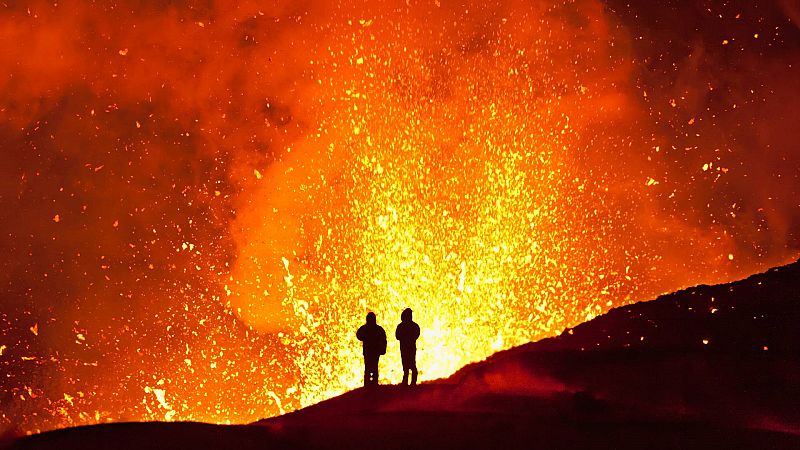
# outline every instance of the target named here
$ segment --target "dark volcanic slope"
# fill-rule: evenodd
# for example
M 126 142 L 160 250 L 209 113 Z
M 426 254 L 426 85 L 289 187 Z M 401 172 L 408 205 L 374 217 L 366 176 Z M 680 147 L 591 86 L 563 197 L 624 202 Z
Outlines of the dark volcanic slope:
M 695 287 L 646 302 L 619 308 L 555 337 L 499 353 L 485 361 L 466 367 L 450 378 L 410 389 L 387 385 L 373 390 L 360 389 L 300 411 L 247 426 L 215 426 L 203 424 L 119 424 L 77 428 L 42 434 L 19 441 L 13 448 L 234 448 L 344 448 L 351 449 L 478 448 L 698 448 L 800 448 L 800 327 L 800 261 L 732 284 Z
M 639 410 L 636 414 L 684 418 L 726 425 L 800 432 L 800 265 L 800 261 L 740 281 L 716 286 L 698 286 L 660 297 L 656 300 L 617 308 L 604 315 L 565 332 L 560 336 L 501 352 L 481 363 L 466 367 L 450 379 L 461 384 L 496 378 L 498 374 L 516 371 L 557 381 L 559 388 L 583 398 L 588 396 Z

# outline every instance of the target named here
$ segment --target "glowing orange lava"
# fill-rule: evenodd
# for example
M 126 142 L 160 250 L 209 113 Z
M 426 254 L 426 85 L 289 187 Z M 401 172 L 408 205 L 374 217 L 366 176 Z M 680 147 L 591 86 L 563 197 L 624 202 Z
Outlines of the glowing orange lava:
M 680 121 L 703 141 L 681 150 L 677 137 L 691 134 L 654 113 L 639 79 L 652 62 L 638 58 L 632 32 L 598 0 L 557 2 L 481 2 L 459 7 L 432 2 L 367 5 L 287 4 L 157 8 L 140 13 L 77 6 L 70 13 L 43 3 L 2 22 L 0 34 L 8 42 L 30 34 L 25 53 L 8 53 L 0 61 L 16 68 L 0 115 L 14 126 L 15 144 L 41 156 L 3 189 L 32 207 L 20 213 L 25 227 L 7 232 L 28 245 L 12 248 L 20 264 L 9 271 L 9 298 L 16 299 L 1 314 L 0 364 L 9 369 L 0 427 L 25 432 L 106 421 L 179 419 L 238 424 L 297 409 L 361 385 L 363 377 L 356 328 L 372 310 L 390 337 L 389 351 L 381 361 L 383 383 L 401 379 L 398 345 L 390 340 L 404 308 L 411 307 L 422 330 L 418 354 L 421 381 L 444 377 L 499 350 L 552 335 L 615 307 L 694 283 L 726 280 L 795 255 L 782 236 L 766 259 L 756 247 L 759 227 L 729 223 L 744 206 L 722 194 L 724 217 L 708 220 L 711 191 L 728 177 L 724 137 L 709 122 Z M 687 94 L 657 108 L 678 112 L 692 97 Z M 87 27 L 104 39 L 102 45 L 75 31 Z M 44 67 L 47 76 L 23 85 Z M 692 170 L 670 165 L 685 160 Z

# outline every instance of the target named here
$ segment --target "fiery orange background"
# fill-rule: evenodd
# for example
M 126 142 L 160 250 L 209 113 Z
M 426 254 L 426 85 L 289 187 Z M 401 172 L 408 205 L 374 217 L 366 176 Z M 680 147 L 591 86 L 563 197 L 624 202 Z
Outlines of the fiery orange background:
M 800 101 L 798 8 L 790 1 L 766 5 L 680 2 L 667 6 L 609 0 L 469 2 L 456 6 L 436 1 L 375 2 L 133 1 L 106 3 L 33 1 L 0 5 L 0 97 L 2 296 L 0 308 L 0 434 L 121 420 L 196 420 L 225 423 L 250 421 L 302 407 L 361 384 L 360 349 L 353 333 L 371 309 L 391 336 L 403 308 L 411 307 L 423 330 L 418 359 L 423 381 L 445 376 L 498 350 L 554 334 L 614 307 L 694 284 L 729 280 L 799 256 L 800 132 L 795 107 Z M 381 364 L 384 382 L 399 381 L 399 354 L 393 345 Z

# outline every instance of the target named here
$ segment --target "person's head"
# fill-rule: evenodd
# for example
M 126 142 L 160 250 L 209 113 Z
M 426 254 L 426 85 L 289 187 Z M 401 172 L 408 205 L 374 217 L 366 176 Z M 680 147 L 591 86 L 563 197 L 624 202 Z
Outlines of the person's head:
M 412 311 L 410 308 L 406 308 L 402 313 L 401 315 L 401 319 L 403 322 L 407 322 L 412 321 Z
M 366 323 L 369 324 L 376 324 L 376 316 L 374 312 L 369 312 L 366 317 Z

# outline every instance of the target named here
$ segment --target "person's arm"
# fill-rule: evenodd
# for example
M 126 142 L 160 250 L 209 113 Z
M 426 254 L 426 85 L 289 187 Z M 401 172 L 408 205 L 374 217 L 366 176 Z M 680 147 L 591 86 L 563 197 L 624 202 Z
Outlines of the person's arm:
M 381 327 L 379 327 L 380 333 L 381 342 L 380 343 L 380 355 L 384 355 L 386 352 L 387 342 L 385 330 Z
M 401 340 L 401 329 L 402 325 L 398 325 L 396 329 L 395 336 L 397 341 Z
M 363 341 L 364 337 L 363 335 L 364 333 L 364 328 L 363 326 L 358 329 L 356 334 L 358 339 L 358 340 Z
M 419 325 L 415 323 L 414 330 L 414 340 L 416 340 L 419 338 L 420 334 L 420 329 Z

